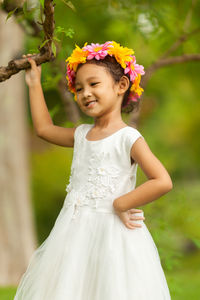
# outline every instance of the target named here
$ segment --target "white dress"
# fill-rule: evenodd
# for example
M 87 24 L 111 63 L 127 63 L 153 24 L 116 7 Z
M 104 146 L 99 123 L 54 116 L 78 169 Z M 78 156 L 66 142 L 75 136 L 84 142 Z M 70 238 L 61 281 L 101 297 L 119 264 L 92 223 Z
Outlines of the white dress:
M 144 138 L 138 130 L 129 126 L 124 127 L 107 137 L 96 141 L 89 141 L 86 137 L 88 131 L 92 128 L 94 124 L 80 124 L 75 131 L 75 137 L 74 150 L 69 183 L 66 188 L 67 193 L 63 206 L 47 239 L 36 249 L 31 258 L 27 269 L 21 279 L 14 300 L 170 300 L 170 294 L 157 249 L 151 235 L 143 221 L 132 221 L 142 224 L 141 228 L 130 229 L 125 226 L 114 210 L 112 203 L 118 197 L 134 189 L 136 182 L 137 163 L 131 164 L 130 150 L 133 144 L 139 137 Z M 136 213 L 136 216 L 143 215 L 143 213 Z

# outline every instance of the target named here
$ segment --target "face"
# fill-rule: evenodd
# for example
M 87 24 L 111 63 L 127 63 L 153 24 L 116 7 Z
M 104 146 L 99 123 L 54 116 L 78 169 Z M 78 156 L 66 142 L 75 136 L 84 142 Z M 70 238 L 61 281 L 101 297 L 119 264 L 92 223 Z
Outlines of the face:
M 114 80 L 109 72 L 107 71 L 105 67 L 92 64 L 83 64 L 78 70 L 76 76 L 75 86 L 77 95 L 77 102 L 83 112 L 88 115 L 93 116 L 99 116 L 113 110 L 121 108 L 121 103 L 118 99 L 117 94 L 118 96 L 118 84 L 114 82 Z M 92 103 L 88 105 L 89 101 Z

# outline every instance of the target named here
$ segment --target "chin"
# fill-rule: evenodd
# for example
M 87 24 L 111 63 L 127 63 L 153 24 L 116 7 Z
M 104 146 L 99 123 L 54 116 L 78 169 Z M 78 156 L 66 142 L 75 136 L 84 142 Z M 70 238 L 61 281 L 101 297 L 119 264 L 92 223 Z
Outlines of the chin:
M 88 113 L 88 111 L 84 111 L 85 114 L 92 117 L 98 117 L 99 115 L 99 113 L 95 112 L 90 111 L 92 112 L 89 111 Z
M 91 110 L 87 109 L 84 109 L 82 110 L 86 115 L 91 116 L 99 116 L 100 115 L 100 111 L 95 108 L 96 109 L 89 109 Z

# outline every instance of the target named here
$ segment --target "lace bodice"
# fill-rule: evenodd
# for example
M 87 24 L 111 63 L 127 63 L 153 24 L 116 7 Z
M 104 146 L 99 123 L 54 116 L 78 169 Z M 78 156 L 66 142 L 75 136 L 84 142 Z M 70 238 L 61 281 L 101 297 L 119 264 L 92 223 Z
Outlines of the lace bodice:
M 94 209 L 112 213 L 114 213 L 113 205 L 112 204 L 115 199 L 135 188 L 136 178 L 137 164 L 135 163 L 131 165 L 131 158 L 130 153 L 132 145 L 139 137 L 143 137 L 138 130 L 129 126 L 120 129 L 106 138 L 95 141 L 89 141 L 86 137 L 87 133 L 93 126 L 93 124 L 81 124 L 76 128 L 74 138 L 74 150 L 69 181 L 66 187 L 67 195 L 64 205 L 67 207 L 73 205 L 77 208 L 83 206 L 88 206 Z

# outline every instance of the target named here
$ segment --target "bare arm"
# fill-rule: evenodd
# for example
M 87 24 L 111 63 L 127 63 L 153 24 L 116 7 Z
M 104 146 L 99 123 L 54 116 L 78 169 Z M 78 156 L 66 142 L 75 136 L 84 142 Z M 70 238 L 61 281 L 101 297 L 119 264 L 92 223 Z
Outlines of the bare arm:
M 74 133 L 76 128 L 67 128 L 61 127 L 54 125 L 48 110 L 45 100 L 40 80 L 41 80 L 41 65 L 37 67 L 35 62 L 32 58 L 29 62 L 31 63 L 31 69 L 26 70 L 26 82 L 29 87 L 29 93 L 31 113 L 34 126 L 37 135 L 41 138 L 51 143 L 62 146 L 67 147 L 74 147 Z
M 42 128 L 39 134 L 38 132 L 38 136 L 47 141 L 54 144 L 65 147 L 73 147 L 74 145 L 74 134 L 76 127 L 72 128 L 67 128 L 61 127 L 54 125 L 47 125 L 49 126 Z
M 136 188 L 130 192 L 116 199 L 113 203 L 113 205 L 116 211 L 122 212 L 127 210 L 133 208 L 144 205 L 160 197 L 171 190 L 173 186 L 171 179 L 167 171 L 162 164 L 151 151 L 146 141 L 142 138 L 138 138 L 138 139 L 133 145 L 131 151 L 131 156 L 139 165 L 148 178 L 149 180 Z

